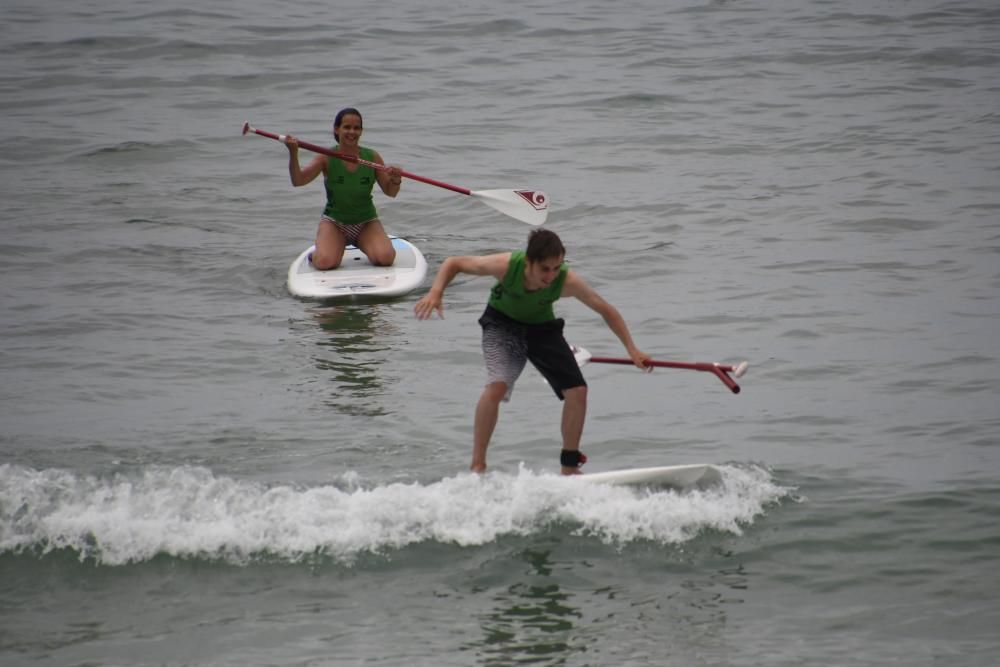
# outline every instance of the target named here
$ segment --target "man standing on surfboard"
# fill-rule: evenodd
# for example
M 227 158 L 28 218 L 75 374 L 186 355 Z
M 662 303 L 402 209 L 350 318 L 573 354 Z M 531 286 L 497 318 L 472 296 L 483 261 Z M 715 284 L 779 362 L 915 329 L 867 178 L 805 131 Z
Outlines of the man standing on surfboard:
M 387 196 L 395 197 L 400 190 L 402 169 L 392 165 L 385 171 L 361 164 L 352 164 L 337 158 L 318 155 L 302 169 L 298 162 L 298 140 L 289 134 L 284 140 L 289 152 L 289 171 L 292 184 L 297 187 L 311 183 L 320 173 L 324 174 L 327 202 L 317 232 L 315 243 L 316 249 L 311 257 L 312 265 L 319 270 L 330 270 L 340 265 L 347 243 L 360 248 L 375 266 L 391 266 L 395 260 L 395 249 L 377 216 L 371 193 L 376 181 Z M 358 144 L 363 130 L 361 114 L 356 109 L 346 108 L 337 113 L 332 131 L 338 143 L 335 151 L 382 165 L 384 161 L 377 152 Z
M 574 297 L 602 316 L 610 329 L 623 343 L 633 363 L 644 371 L 649 357 L 635 346 L 627 326 L 619 311 L 605 300 L 565 263 L 565 249 L 559 237 L 550 230 L 539 228 L 530 233 L 526 250 L 478 256 L 451 256 L 443 262 L 428 293 L 415 304 L 414 311 L 418 319 L 428 319 L 436 310 L 443 319 L 443 291 L 458 273 L 495 277 L 498 282 L 493 286 L 486 309 L 479 321 L 482 328 L 482 343 L 488 379 L 476 407 L 471 470 L 480 474 L 486 470 L 486 451 L 498 419 L 500 403 L 509 400 L 514 384 L 529 360 L 537 368 L 563 402 L 561 427 L 563 443 L 560 459 L 562 475 L 578 474 L 587 458 L 578 450 L 587 408 L 587 386 L 571 348 L 563 336 L 564 321 L 554 316 L 553 303 L 561 297 Z

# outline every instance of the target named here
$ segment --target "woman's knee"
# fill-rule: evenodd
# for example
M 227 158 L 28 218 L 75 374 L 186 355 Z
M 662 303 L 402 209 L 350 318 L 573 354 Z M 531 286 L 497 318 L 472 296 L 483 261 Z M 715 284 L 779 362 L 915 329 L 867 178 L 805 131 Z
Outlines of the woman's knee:
M 371 263 L 377 266 L 390 266 L 394 263 L 396 255 L 395 249 L 389 244 L 388 248 L 379 248 L 368 257 Z
M 315 250 L 312 254 L 310 259 L 313 266 L 318 270 L 324 271 L 337 268 L 340 264 L 341 258 L 329 253 L 325 253 L 319 250 Z
M 371 263 L 377 266 L 390 266 L 394 263 L 396 256 L 396 251 L 391 240 L 385 232 L 379 220 L 375 219 L 367 223 L 358 238 L 357 244 L 366 255 Z

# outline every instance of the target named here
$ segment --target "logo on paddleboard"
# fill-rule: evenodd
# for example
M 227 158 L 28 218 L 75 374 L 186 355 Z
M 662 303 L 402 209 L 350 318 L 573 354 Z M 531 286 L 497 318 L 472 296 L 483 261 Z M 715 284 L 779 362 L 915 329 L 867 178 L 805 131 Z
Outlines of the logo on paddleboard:
M 540 211 L 548 209 L 548 200 L 546 194 L 541 191 L 517 190 L 515 192 L 529 203 L 534 208 Z

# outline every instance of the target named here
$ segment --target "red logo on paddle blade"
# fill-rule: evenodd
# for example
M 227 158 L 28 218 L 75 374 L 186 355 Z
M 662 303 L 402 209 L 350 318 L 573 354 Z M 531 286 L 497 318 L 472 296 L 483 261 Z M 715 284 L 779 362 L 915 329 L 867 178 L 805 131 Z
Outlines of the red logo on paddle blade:
M 537 210 L 541 211 L 548 209 L 548 200 L 546 194 L 540 191 L 519 190 L 515 192 L 529 203 Z

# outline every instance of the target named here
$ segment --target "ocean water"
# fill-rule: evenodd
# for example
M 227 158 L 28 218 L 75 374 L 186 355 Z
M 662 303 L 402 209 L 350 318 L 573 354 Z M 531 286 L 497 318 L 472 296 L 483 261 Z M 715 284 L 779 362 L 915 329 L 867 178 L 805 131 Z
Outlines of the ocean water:
M 0 373 L 0 665 L 994 665 L 1000 652 L 1000 388 L 1000 6 L 984 1 L 620 2 L 319 3 L 8 0 L 0 30 Z M 338 108 L 362 109 L 366 144 L 411 172 L 467 187 L 544 189 L 551 201 L 548 225 L 563 237 L 572 266 L 623 313 L 639 346 L 657 358 L 751 364 L 735 396 L 709 374 L 589 364 L 588 471 L 710 461 L 723 472 L 720 485 L 686 491 L 600 487 L 558 477 L 559 405 L 535 371 L 526 371 L 500 418 L 484 478 L 469 475 L 472 409 L 484 380 L 477 322 L 491 282 L 460 276 L 446 292 L 446 318 L 417 322 L 411 309 L 422 291 L 389 302 L 332 304 L 294 299 L 284 288 L 288 264 L 312 239 L 323 202 L 322 186 L 291 187 L 282 145 L 241 131 L 243 123 L 325 144 Z M 397 199 L 375 198 L 386 228 L 417 243 L 435 271 L 445 257 L 521 248 L 529 228 L 470 198 L 409 180 Z M 596 314 L 573 301 L 558 304 L 570 339 L 599 355 L 621 355 L 620 345 Z

